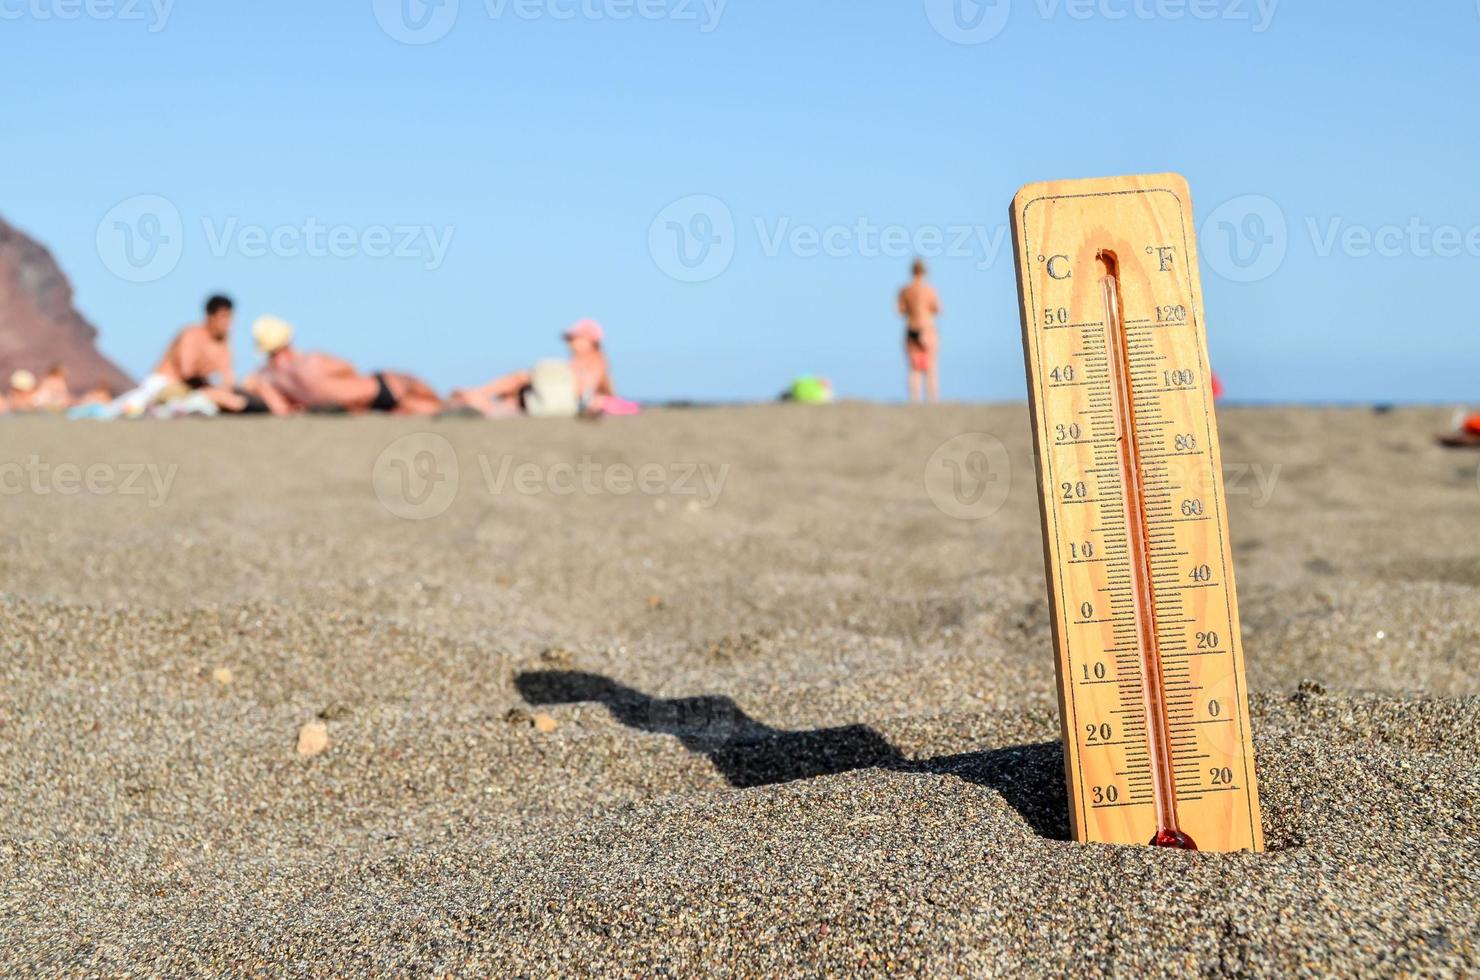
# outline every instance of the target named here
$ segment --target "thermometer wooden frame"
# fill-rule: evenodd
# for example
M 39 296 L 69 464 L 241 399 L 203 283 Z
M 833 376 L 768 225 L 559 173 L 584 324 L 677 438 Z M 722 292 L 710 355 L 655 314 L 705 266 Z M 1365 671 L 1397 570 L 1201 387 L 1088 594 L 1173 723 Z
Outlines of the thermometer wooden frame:
M 1011 210 L 1059 690 L 1072 835 L 1076 841 L 1177 846 L 1209 851 L 1263 850 L 1239 624 L 1190 194 L 1182 176 L 1164 174 L 1030 184 L 1016 195 Z

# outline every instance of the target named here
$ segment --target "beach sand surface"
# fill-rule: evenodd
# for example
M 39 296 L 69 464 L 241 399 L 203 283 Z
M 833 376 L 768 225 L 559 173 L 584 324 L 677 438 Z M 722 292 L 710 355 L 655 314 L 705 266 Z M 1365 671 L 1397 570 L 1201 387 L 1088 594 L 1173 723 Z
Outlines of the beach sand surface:
M 357 975 L 805 975 L 895 972 L 946 975 L 1458 975 L 1477 971 L 1480 788 L 1480 454 L 1436 449 L 1445 411 L 1230 407 L 1219 411 L 1268 854 L 1210 855 L 1068 843 L 1060 736 L 1028 418 L 1024 406 L 840 406 L 664 410 L 602 423 L 305 419 L 93 424 L 0 418 L 0 973 L 7 975 Z M 938 462 L 964 432 L 1001 440 L 1001 507 L 966 520 Z

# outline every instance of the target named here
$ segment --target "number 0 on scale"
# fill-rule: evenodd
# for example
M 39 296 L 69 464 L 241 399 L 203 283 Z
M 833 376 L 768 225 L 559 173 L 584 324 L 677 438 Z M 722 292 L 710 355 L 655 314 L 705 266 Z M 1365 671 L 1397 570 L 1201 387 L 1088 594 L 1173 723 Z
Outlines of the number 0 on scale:
M 1163 175 L 1036 183 L 1022 188 L 1013 202 L 1012 217 L 1053 626 L 1072 828 L 1075 840 L 1221 851 L 1263 849 L 1236 598 L 1189 190 L 1180 175 Z

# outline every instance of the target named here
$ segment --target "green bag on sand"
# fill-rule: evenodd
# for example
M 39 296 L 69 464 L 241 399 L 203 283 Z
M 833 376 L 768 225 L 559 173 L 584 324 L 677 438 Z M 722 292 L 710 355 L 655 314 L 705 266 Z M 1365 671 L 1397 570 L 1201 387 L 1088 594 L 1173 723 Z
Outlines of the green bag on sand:
M 798 403 L 807 404 L 827 404 L 833 402 L 833 393 L 830 383 L 825 379 L 812 376 L 803 376 L 793 382 L 791 393 L 791 400 Z

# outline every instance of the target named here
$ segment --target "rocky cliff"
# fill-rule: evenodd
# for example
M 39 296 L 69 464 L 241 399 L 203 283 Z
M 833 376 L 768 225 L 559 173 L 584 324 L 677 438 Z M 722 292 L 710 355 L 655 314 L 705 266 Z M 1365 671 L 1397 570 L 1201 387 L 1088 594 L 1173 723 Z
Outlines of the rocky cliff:
M 11 372 L 22 367 L 40 375 L 58 361 L 66 366 L 71 390 L 81 393 L 102 382 L 116 393 L 131 387 L 130 378 L 96 349 L 97 330 L 73 307 L 73 291 L 70 283 L 47 248 L 0 219 L 0 390 L 4 389 Z

